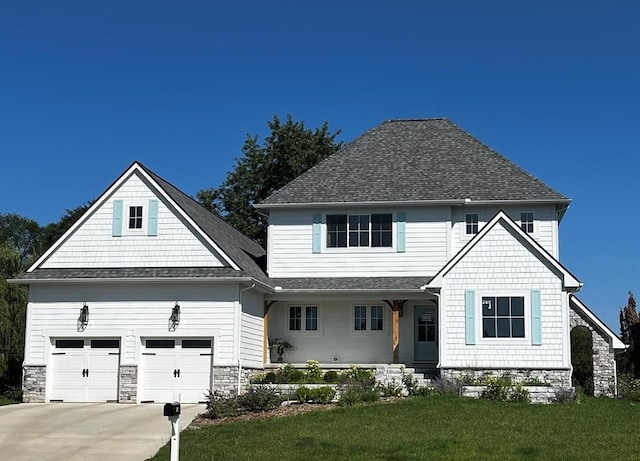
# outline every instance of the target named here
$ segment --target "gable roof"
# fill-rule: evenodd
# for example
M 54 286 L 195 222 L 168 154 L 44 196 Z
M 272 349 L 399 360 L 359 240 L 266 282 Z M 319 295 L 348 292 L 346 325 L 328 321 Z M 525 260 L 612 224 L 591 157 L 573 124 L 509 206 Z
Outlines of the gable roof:
M 424 288 L 441 288 L 443 283 L 443 277 L 461 260 L 499 223 L 503 223 L 507 228 L 511 230 L 528 244 L 538 256 L 542 260 L 546 262 L 557 271 L 562 277 L 563 287 L 571 291 L 578 291 L 583 284 L 567 269 L 555 258 L 548 252 L 534 239 L 528 234 L 522 230 L 520 226 L 508 216 L 505 212 L 501 210 L 451 259 L 450 259 Z
M 155 278 L 162 277 L 199 277 L 214 278 L 247 277 L 270 286 L 267 276 L 260 267 L 259 261 L 265 256 L 265 251 L 261 246 L 244 235 L 215 215 L 205 209 L 193 199 L 140 163 L 136 161 L 106 190 L 72 227 L 23 274 L 17 277 L 20 281 L 40 280 L 96 278 L 145 277 Z M 146 268 L 133 268 L 105 270 L 95 270 L 84 268 L 58 269 L 40 269 L 39 266 L 100 207 L 106 202 L 113 192 L 133 174 L 139 174 L 169 202 L 175 209 L 212 247 L 225 264 L 224 268 L 159 268 L 153 271 Z
M 577 310 L 589 319 L 590 323 L 597 329 L 609 337 L 609 343 L 611 348 L 618 350 L 627 348 L 623 341 L 603 322 L 578 298 L 574 295 L 570 295 L 570 302 L 573 308 Z
M 392 202 L 470 201 L 531 201 L 567 203 L 571 200 L 557 192 L 447 119 L 436 118 L 415 120 L 390 120 L 365 133 L 339 151 L 289 183 L 255 207 L 263 208 L 309 204 Z

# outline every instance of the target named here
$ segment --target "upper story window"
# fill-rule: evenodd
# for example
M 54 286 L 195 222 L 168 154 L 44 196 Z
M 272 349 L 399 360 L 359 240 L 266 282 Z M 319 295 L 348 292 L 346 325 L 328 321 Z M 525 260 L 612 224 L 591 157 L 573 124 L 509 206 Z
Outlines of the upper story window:
M 520 296 L 511 297 L 505 296 L 500 297 L 482 297 L 482 324 L 483 338 L 525 338 L 525 318 L 524 297 Z
M 142 229 L 143 219 L 143 206 L 130 206 L 129 209 L 129 229 Z
M 529 233 L 533 233 L 534 231 L 534 216 L 533 212 L 522 212 L 520 217 L 521 227 L 524 232 Z
M 472 214 L 466 214 L 465 220 L 466 226 L 466 234 L 468 235 L 477 234 L 478 232 L 478 216 L 477 212 Z
M 327 248 L 333 248 L 360 247 L 392 247 L 392 213 L 387 214 L 379 214 L 327 215 Z

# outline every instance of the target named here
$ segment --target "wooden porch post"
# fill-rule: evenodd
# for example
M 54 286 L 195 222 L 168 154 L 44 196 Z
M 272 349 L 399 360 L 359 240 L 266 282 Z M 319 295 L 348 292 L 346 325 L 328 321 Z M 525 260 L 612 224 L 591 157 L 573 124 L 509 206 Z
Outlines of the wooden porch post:
M 393 357 L 393 363 L 399 363 L 399 322 L 401 302 L 400 300 L 393 300 L 392 307 L 392 335 Z
M 267 358 L 267 352 L 269 348 L 268 337 L 268 313 L 270 308 L 276 301 L 264 301 L 264 305 L 263 328 L 263 364 L 266 364 Z

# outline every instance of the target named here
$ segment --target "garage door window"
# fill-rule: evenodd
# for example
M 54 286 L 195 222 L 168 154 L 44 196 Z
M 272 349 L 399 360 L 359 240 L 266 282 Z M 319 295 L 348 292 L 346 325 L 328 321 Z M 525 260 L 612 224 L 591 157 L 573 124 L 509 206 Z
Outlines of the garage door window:
M 83 348 L 84 346 L 84 339 L 72 340 L 64 340 L 60 339 L 62 340 L 56 340 L 55 343 L 55 347 L 58 348 Z
M 160 349 L 171 348 L 171 349 L 175 348 L 175 340 L 171 339 L 171 340 L 160 339 L 162 340 L 146 340 L 145 344 L 147 349 Z
M 194 348 L 203 348 L 210 349 L 211 347 L 211 340 L 192 339 L 186 340 L 188 339 L 183 339 L 182 342 L 182 347 L 183 349 Z
M 105 339 L 107 340 L 91 340 L 91 348 L 119 348 L 120 344 L 119 345 L 119 340 L 115 339 L 117 340 Z

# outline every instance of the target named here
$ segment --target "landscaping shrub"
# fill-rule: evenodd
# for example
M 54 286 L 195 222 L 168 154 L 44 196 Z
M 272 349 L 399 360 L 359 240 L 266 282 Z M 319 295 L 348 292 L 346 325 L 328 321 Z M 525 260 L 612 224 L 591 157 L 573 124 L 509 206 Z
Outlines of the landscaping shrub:
M 338 373 L 336 371 L 330 370 L 325 373 L 323 378 L 324 382 L 334 384 L 336 384 L 340 382 L 340 377 Z
M 491 377 L 487 379 L 485 390 L 481 394 L 481 399 L 501 401 L 518 402 L 529 402 L 530 400 L 528 391 L 519 383 L 514 385 L 510 376 L 506 375 L 499 378 Z
M 618 393 L 619 397 L 629 400 L 634 401 L 640 401 L 640 379 L 634 379 L 629 375 L 620 375 L 618 382 Z
M 246 392 L 237 397 L 240 407 L 250 412 L 255 412 L 264 411 L 276 408 L 280 405 L 282 401 L 276 390 L 266 385 L 253 385 L 248 388 Z
M 301 403 L 304 403 L 310 400 L 311 390 L 305 386 L 300 386 L 295 392 L 295 400 L 296 400 Z
M 308 360 L 306 365 L 306 369 L 305 376 L 307 383 L 321 383 L 323 379 L 323 372 L 320 366 L 318 361 L 314 360 Z
M 355 382 L 360 383 L 375 381 L 374 375 L 372 370 L 358 367 L 359 366 L 352 365 L 349 369 L 344 371 L 341 375 L 341 382 L 346 383 L 351 383 Z
M 300 370 L 295 368 L 290 364 L 286 364 L 276 372 L 276 382 L 285 384 L 290 383 L 305 383 L 305 376 L 304 372 Z
M 207 397 L 205 417 L 212 419 L 220 419 L 218 418 L 237 416 L 240 412 L 238 398 L 234 395 L 224 394 L 217 391 L 209 392 Z
M 336 393 L 332 387 L 326 386 L 315 388 L 310 389 L 305 386 L 300 386 L 295 393 L 295 399 L 301 403 L 310 402 L 321 404 L 327 404 L 331 402 L 334 398 Z
M 383 397 L 398 397 L 402 396 L 403 387 L 397 384 L 396 380 L 390 380 L 386 385 L 378 384 L 377 388 Z
M 574 388 L 557 388 L 555 391 L 555 395 L 552 403 L 576 403 L 577 397 L 576 392 Z
M 464 382 L 460 380 L 447 378 L 448 377 L 437 377 L 432 380 L 434 391 L 441 395 L 460 395 Z

